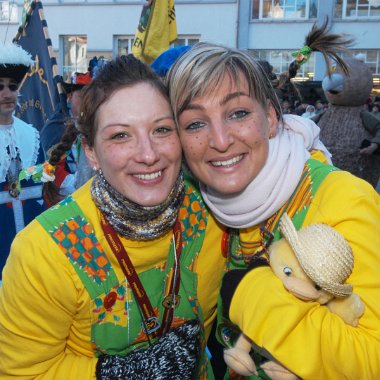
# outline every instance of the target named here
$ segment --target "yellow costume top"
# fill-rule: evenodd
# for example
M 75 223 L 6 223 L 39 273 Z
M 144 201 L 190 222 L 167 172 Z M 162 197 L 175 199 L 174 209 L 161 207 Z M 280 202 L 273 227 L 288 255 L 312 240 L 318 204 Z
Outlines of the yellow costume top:
M 379 305 L 380 291 L 380 197 L 368 183 L 355 177 L 347 172 L 330 172 L 320 185 L 312 198 L 302 225 L 306 226 L 315 223 L 324 223 L 334 228 L 345 237 L 352 248 L 354 255 L 354 268 L 346 283 L 353 284 L 353 291 L 358 294 L 365 305 L 365 312 L 356 328 L 345 324 L 341 318 L 316 302 L 304 302 L 290 294 L 269 267 L 257 267 L 244 276 L 233 294 L 229 310 L 230 319 L 259 347 L 270 353 L 273 358 L 301 378 L 306 380 L 333 379 L 380 379 L 380 309 Z M 240 230 L 240 239 L 244 241 L 260 240 L 259 226 Z
M 0 291 L 0 379 L 18 377 L 25 379 L 76 379 L 80 380 L 95 379 L 96 359 L 91 341 L 91 326 L 94 321 L 93 306 L 89 295 L 74 267 L 45 229 L 35 220 L 18 234 L 13 244 L 10 255 L 3 274 L 3 285 Z M 222 230 L 211 215 L 208 215 L 205 236 L 202 247 L 197 255 L 192 268 L 197 277 L 197 295 L 205 323 L 207 337 L 216 314 L 216 303 L 225 260 L 222 256 L 220 246 Z M 167 258 L 172 235 L 170 232 L 159 238 L 151 241 L 133 241 L 120 237 L 138 274 L 152 268 L 162 266 Z M 91 225 L 100 244 L 103 248 L 120 282 L 124 281 L 124 275 L 106 240 L 100 222 L 99 211 L 92 200 L 89 182 L 72 195 Z M 189 219 L 194 216 L 190 213 L 180 217 Z

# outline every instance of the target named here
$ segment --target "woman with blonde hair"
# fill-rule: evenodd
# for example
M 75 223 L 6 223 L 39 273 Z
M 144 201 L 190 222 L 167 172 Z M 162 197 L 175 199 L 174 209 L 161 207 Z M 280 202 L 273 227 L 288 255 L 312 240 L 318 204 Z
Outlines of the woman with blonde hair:
M 220 340 L 229 346 L 236 327 L 251 340 L 257 369 L 252 372 L 252 379 L 269 378 L 260 365 L 268 360 L 276 361 L 292 378 L 313 379 L 377 379 L 380 375 L 380 311 L 376 301 L 380 296 L 380 197 L 367 182 L 323 162 L 328 155 L 318 138 L 319 129 L 311 120 L 292 115 L 282 115 L 280 106 L 270 83 L 258 64 L 248 53 L 214 44 L 200 43 L 179 58 L 169 72 L 167 77 L 172 105 L 186 162 L 194 176 L 199 180 L 203 198 L 219 222 L 228 227 L 224 242 L 224 253 L 227 257 L 229 269 L 223 280 L 222 291 L 223 306 L 219 328 Z M 296 229 L 315 223 L 327 224 L 340 232 L 351 246 L 355 260 L 354 268 L 347 281 L 365 304 L 365 311 L 357 327 L 348 326 L 336 315 L 316 302 L 304 302 L 289 293 L 268 266 L 267 251 L 272 242 L 280 239 L 279 221 L 284 213 L 289 214 Z M 229 371 L 231 378 L 237 375 Z

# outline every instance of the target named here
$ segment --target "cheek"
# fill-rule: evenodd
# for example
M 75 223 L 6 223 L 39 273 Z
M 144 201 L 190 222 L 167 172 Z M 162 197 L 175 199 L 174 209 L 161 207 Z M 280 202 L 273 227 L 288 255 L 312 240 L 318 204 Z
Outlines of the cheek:
M 195 157 L 193 158 L 199 157 L 201 152 L 203 151 L 205 146 L 207 145 L 205 141 L 199 135 L 190 137 L 189 136 L 185 137 L 182 144 L 182 148 L 184 153 L 186 157 L 191 158 Z
M 268 139 L 268 131 L 263 124 L 257 123 L 250 123 L 248 124 L 241 124 L 236 132 L 239 140 L 248 145 L 256 146 L 261 144 Z
M 126 160 L 127 153 L 127 149 L 123 148 L 120 144 L 120 146 L 110 145 L 104 145 L 98 149 L 99 154 L 98 155 L 99 160 L 104 164 L 110 167 L 112 167 L 116 168 L 121 166 Z

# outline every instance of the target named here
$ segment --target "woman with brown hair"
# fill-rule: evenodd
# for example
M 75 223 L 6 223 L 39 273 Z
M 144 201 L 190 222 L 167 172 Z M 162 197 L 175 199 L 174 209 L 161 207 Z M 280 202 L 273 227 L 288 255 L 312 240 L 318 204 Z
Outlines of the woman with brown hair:
M 130 56 L 110 61 L 84 91 L 78 127 L 84 138 L 87 158 L 96 172 L 95 177 L 72 195 L 47 211 L 23 230 L 16 238 L 4 274 L 4 282 L 0 294 L 0 377 L 72 379 L 168 379 L 213 378 L 205 350 L 205 344 L 216 314 L 216 302 L 225 261 L 220 251 L 222 230 L 207 210 L 196 186 L 181 171 L 181 149 L 166 87 L 148 66 Z

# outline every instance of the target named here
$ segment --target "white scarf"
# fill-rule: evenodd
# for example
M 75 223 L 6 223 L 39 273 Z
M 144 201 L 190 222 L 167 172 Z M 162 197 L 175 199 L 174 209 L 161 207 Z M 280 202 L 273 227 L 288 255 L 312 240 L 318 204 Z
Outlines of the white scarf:
M 257 176 L 242 192 L 231 195 L 223 195 L 202 184 L 200 186 L 204 200 L 219 222 L 226 226 L 234 228 L 245 228 L 259 224 L 266 220 L 279 210 L 292 194 L 296 188 L 301 177 L 305 163 L 310 156 L 309 150 L 321 150 L 329 162 L 331 156 L 319 138 L 319 128 L 312 120 L 293 115 L 284 115 L 284 123 L 279 123 L 277 135 L 269 141 L 269 151 L 267 160 L 264 166 Z

